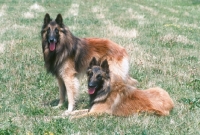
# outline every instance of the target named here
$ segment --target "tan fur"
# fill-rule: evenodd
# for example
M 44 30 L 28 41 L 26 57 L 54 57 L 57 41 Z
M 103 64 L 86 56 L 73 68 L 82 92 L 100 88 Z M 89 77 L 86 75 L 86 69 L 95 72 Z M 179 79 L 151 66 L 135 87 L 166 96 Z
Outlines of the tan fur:
M 78 110 L 74 117 L 72 114 L 72 118 L 79 118 L 92 115 L 101 115 L 102 113 L 106 113 L 111 115 L 122 116 L 127 116 L 142 112 L 154 113 L 161 116 L 169 115 L 170 110 L 174 107 L 174 104 L 168 93 L 164 90 L 160 88 L 152 88 L 145 90 L 139 90 L 134 88 L 130 88 L 130 87 L 123 84 L 117 83 L 113 85 L 119 85 L 119 87 L 122 87 L 122 89 L 115 89 L 115 86 L 111 89 L 113 90 L 107 98 L 105 102 L 98 103 L 94 104 L 90 110 L 79 115 L 76 114 L 80 112 Z M 126 89 L 130 89 L 130 92 L 129 90 Z M 117 102 L 115 101 L 118 100 Z
M 106 100 L 99 102 L 94 103 L 89 111 L 87 112 L 82 113 L 78 115 L 76 114 L 80 111 L 76 111 L 78 112 L 73 114 L 71 118 L 78 118 L 86 116 L 95 115 L 99 115 L 103 113 L 106 113 L 111 115 L 122 116 L 128 116 L 136 113 L 143 112 L 154 113 L 162 116 L 169 115 L 170 109 L 171 111 L 174 106 L 174 104 L 172 100 L 167 92 L 161 88 L 157 87 L 153 88 L 150 88 L 146 90 L 140 90 L 127 84 L 125 84 L 123 80 L 118 78 L 110 82 L 111 87 L 111 91 L 107 97 Z M 80 112 L 82 111 L 81 109 Z

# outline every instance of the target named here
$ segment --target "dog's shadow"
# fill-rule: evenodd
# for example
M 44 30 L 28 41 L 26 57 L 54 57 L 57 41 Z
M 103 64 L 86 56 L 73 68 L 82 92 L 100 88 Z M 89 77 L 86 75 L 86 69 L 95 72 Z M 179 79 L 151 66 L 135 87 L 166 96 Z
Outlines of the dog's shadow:
M 52 107 L 54 107 L 58 105 L 59 103 L 59 99 L 55 99 L 51 101 L 50 100 L 49 105 Z
M 57 107 L 59 103 L 59 99 L 54 99 L 52 100 L 43 104 L 46 106 L 49 106 L 53 108 L 56 108 Z M 68 106 L 68 102 L 66 100 L 63 105 L 59 107 L 63 108 L 67 108 Z
M 54 107 L 58 105 L 59 103 L 59 99 L 55 99 L 51 101 L 50 100 L 49 105 L 52 107 Z
M 89 108 L 89 104 L 88 100 L 82 98 L 82 99 L 77 100 L 76 103 L 75 108 L 78 109 Z M 45 104 L 45 106 L 49 106 L 53 108 L 56 108 L 57 107 L 59 103 L 59 99 L 55 99 Z M 68 101 L 65 101 L 63 105 L 62 104 L 61 109 L 66 109 L 68 106 Z

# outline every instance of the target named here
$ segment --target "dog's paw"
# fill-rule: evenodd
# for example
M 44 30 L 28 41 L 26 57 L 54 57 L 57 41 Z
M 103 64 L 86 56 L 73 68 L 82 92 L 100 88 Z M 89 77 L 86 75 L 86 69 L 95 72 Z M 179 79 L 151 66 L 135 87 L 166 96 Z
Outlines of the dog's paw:
M 87 114 L 79 114 L 77 115 L 71 115 L 69 116 L 69 120 L 78 119 L 83 117 Z
M 69 120 L 77 119 L 77 116 L 69 116 Z
M 66 110 L 66 111 L 61 114 L 62 115 L 57 116 L 53 116 L 54 119 L 63 119 L 67 118 L 71 115 L 71 111 Z
M 71 111 L 70 111 L 66 110 L 65 112 L 60 115 L 64 117 L 71 115 L 70 114 L 73 112 Z
M 54 109 L 56 109 L 60 108 L 63 104 L 59 104 L 56 106 L 51 107 Z

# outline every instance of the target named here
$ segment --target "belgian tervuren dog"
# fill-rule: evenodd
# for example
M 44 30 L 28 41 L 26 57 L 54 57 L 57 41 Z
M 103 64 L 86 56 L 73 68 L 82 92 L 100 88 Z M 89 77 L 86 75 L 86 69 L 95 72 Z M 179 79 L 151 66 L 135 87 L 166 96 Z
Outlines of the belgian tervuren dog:
M 156 87 L 154 88 L 150 88 L 146 90 L 140 90 L 126 83 L 120 76 L 116 76 L 110 79 L 110 74 L 109 65 L 107 61 L 108 60 L 104 60 L 100 66 L 96 59 L 94 57 L 91 62 L 87 72 L 88 78 L 88 91 L 90 98 L 90 110 L 77 110 L 72 113 L 72 118 L 77 118 L 85 116 L 105 113 L 118 116 L 127 116 L 131 115 L 135 113 L 143 112 L 154 113 L 158 115 L 169 115 L 170 110 L 174 107 L 174 104 L 168 93 L 164 90 L 160 88 Z
M 85 73 L 90 62 L 93 57 L 97 57 L 97 60 L 103 60 L 107 58 L 111 73 L 111 76 L 114 75 L 122 77 L 123 80 L 129 82 L 127 83 L 133 84 L 137 83 L 137 81 L 129 77 L 128 73 L 129 71 L 129 61 L 127 53 L 124 48 L 113 42 L 107 39 L 95 38 L 81 38 L 75 37 L 63 23 L 63 19 L 61 15 L 62 14 L 58 14 L 55 20 L 51 19 L 49 14 L 47 13 L 44 18 L 44 21 L 41 32 L 42 42 L 42 46 L 44 58 L 45 66 L 47 71 L 55 75 L 58 81 L 59 88 L 60 98 L 58 106 L 61 106 L 65 100 L 66 93 L 68 98 L 68 109 L 65 113 L 70 112 L 74 109 L 75 101 L 78 92 L 79 84 L 78 79 L 81 73 Z

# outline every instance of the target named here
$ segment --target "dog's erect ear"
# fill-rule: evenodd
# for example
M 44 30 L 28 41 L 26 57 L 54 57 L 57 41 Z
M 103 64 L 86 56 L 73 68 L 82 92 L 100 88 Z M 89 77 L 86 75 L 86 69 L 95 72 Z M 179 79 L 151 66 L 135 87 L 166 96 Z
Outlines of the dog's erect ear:
M 50 16 L 47 12 L 44 18 L 44 26 L 48 25 L 51 20 Z
M 61 28 L 63 25 L 63 19 L 61 14 L 58 14 L 55 21 L 56 21 L 56 22 Z
M 109 73 L 109 67 L 107 59 L 106 59 L 102 62 L 101 66 L 102 70 L 107 73 Z
M 98 64 L 98 63 L 95 57 L 93 57 L 89 65 L 89 68 L 93 68 L 91 67 Z

